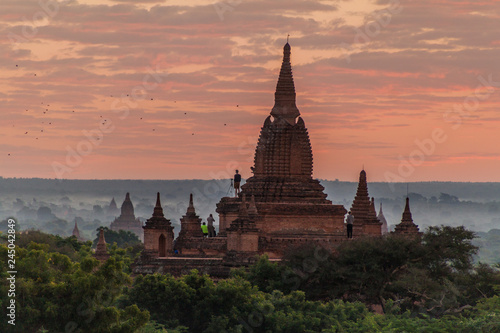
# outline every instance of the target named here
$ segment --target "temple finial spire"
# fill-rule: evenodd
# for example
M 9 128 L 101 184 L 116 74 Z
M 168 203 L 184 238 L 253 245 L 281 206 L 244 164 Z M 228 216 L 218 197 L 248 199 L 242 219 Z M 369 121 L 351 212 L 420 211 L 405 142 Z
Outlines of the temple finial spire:
M 287 43 L 289 43 L 289 39 L 290 35 L 289 33 L 287 36 Z
M 301 115 L 296 105 L 296 96 L 292 72 L 290 60 L 291 52 L 291 48 L 287 41 L 284 47 L 283 59 L 275 94 L 275 104 L 270 114 L 276 119 L 283 119 L 293 125 L 296 123 L 296 118 Z
M 157 195 L 156 206 L 155 204 L 153 215 L 155 217 L 164 217 L 163 209 L 161 205 L 160 197 L 160 193 L 158 191 Z
M 195 211 L 195 210 L 193 202 L 193 195 L 191 192 L 190 196 L 189 203 L 187 211 L 187 214 L 196 214 Z

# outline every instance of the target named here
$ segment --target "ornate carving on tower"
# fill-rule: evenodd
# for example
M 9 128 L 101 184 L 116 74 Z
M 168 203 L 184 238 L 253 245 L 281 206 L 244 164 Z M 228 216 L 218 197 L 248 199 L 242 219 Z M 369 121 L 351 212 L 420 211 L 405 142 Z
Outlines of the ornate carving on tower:
M 153 257 L 166 257 L 173 254 L 173 245 L 174 235 L 173 230 L 174 228 L 169 220 L 165 218 L 162 206 L 160 200 L 160 192 L 157 193 L 157 198 L 152 217 L 146 221 L 145 227 L 143 225 L 144 233 L 144 248 L 143 255 Z
M 94 255 L 94 257 L 100 261 L 106 261 L 110 256 L 107 251 L 105 239 L 104 234 L 104 228 L 101 227 L 99 231 L 99 238 Z
M 110 229 L 114 231 L 124 230 L 133 232 L 138 236 L 141 241 L 144 241 L 143 231 L 142 226 L 142 222 L 138 219 L 136 219 L 134 212 L 134 208 L 128 192 L 124 201 L 121 207 L 121 212 L 120 216 L 113 221 L 110 226 Z
M 351 207 L 351 212 L 354 217 L 353 236 L 359 236 L 360 234 L 381 235 L 381 227 L 382 223 L 377 219 L 374 203 L 374 199 L 370 200 L 367 183 L 366 173 L 363 169 L 360 173 L 358 186 L 355 198 Z
M 412 215 L 410 209 L 409 203 L 409 199 L 408 196 L 406 199 L 406 203 L 404 211 L 402 215 L 402 219 L 400 223 L 396 225 L 394 233 L 398 234 L 411 235 L 418 235 L 420 234 L 418 226 L 413 222 Z

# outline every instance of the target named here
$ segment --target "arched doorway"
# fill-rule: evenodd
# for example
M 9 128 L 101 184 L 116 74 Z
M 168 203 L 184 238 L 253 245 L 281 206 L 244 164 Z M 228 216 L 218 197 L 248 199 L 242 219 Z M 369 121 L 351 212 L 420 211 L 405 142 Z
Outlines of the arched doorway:
M 162 233 L 159 238 L 159 257 L 166 257 L 166 239 L 164 235 Z

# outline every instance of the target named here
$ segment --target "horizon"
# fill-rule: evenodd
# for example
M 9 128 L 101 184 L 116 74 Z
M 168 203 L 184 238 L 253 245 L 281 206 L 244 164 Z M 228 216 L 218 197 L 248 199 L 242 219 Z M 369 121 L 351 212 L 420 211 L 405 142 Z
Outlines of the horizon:
M 314 158 L 313 177 L 319 179 L 347 179 L 356 183 L 362 164 L 368 172 L 368 182 L 468 182 L 477 183 L 500 182 L 500 146 L 494 144 L 500 125 L 498 110 L 500 106 L 500 40 L 496 33 L 500 25 L 497 2 L 438 4 L 431 1 L 407 2 L 396 0 L 380 3 L 364 0 L 337 3 L 318 0 L 292 5 L 284 1 L 262 2 L 257 1 L 235 2 L 192 1 L 188 6 L 182 1 L 149 0 L 145 3 L 132 3 L 128 0 L 89 0 L 54 2 L 49 6 L 26 0 L 6 0 L 0 14 L 2 60 L 0 67 L 3 77 L 0 110 L 5 117 L 0 124 L 0 175 L 10 178 L 105 180 L 173 180 L 230 178 L 237 167 L 249 178 L 260 128 L 272 109 L 284 44 L 289 36 L 298 108 L 309 132 Z

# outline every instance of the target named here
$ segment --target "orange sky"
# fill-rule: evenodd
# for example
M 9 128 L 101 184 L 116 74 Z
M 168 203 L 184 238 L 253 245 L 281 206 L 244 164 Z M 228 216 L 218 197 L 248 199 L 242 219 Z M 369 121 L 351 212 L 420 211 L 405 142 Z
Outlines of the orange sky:
M 0 69 L 2 76 L 0 83 L 0 176 L 87 179 L 131 178 L 140 179 L 229 178 L 237 166 L 248 178 L 260 127 L 271 109 L 286 35 L 291 34 L 292 63 L 297 93 L 297 105 L 309 130 L 314 156 L 314 174 L 316 178 L 356 181 L 363 164 L 371 181 L 500 181 L 500 145 L 496 144 L 500 122 L 500 19 L 500 2 L 446 1 L 254 1 L 250 0 L 234 1 L 176 1 L 94 0 L 66 1 L 2 0 L 0 7 Z

